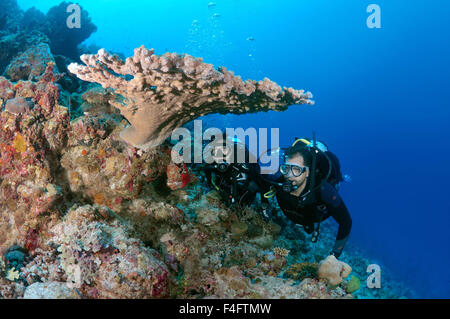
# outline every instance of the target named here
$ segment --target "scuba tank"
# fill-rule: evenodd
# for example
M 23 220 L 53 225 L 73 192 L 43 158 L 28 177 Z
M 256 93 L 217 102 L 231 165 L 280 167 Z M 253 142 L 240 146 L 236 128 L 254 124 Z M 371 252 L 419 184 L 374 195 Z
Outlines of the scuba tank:
M 316 173 L 318 178 L 326 181 L 337 189 L 339 188 L 339 184 L 344 181 L 347 181 L 347 175 L 343 176 L 341 170 L 340 162 L 336 155 L 330 151 L 328 147 L 325 143 L 320 141 L 316 141 L 316 146 L 319 151 L 317 155 L 317 162 Z M 297 137 L 293 145 L 294 146 L 300 142 L 306 145 L 306 146 L 310 145 L 311 141 L 305 138 L 299 139 Z

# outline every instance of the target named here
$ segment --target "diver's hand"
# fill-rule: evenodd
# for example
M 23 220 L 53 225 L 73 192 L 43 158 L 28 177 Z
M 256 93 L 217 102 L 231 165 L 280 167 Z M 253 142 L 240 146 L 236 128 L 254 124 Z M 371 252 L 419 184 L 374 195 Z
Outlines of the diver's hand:
M 337 259 L 340 257 L 341 253 L 342 252 L 335 251 L 333 251 L 329 254 L 335 257 Z
M 270 204 L 268 203 L 262 203 L 261 206 L 260 210 L 261 214 L 266 222 L 267 222 L 272 218 L 273 214 L 273 210 Z
M 347 241 L 348 237 L 346 237 L 346 238 L 338 240 L 337 239 L 331 253 L 333 255 L 337 258 L 341 255 Z

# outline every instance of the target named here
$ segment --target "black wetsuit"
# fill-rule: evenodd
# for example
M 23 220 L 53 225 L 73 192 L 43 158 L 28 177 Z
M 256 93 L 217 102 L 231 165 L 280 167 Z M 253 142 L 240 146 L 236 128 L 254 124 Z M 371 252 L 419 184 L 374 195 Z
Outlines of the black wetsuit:
M 288 218 L 295 223 L 304 226 L 306 233 L 312 233 L 314 229 L 314 223 L 322 221 L 332 216 L 339 225 L 337 237 L 332 252 L 336 257 L 340 256 L 350 233 L 352 225 L 352 220 L 347 208 L 335 187 L 325 181 L 319 191 L 316 191 L 316 200 L 312 203 L 307 201 L 307 196 L 304 196 L 309 188 L 309 185 L 306 185 L 305 189 L 299 196 L 295 196 L 281 190 L 277 192 L 277 200 L 280 207 L 286 216 Z M 320 205 L 325 209 L 322 213 L 318 208 Z M 302 200 L 304 197 L 305 201 Z
M 210 186 L 217 189 L 221 195 L 224 201 L 231 205 L 235 203 L 242 207 L 250 206 L 254 200 L 257 192 L 260 192 L 260 185 L 256 184 L 259 179 L 258 175 L 260 170 L 259 165 L 255 163 L 246 163 L 245 168 L 239 164 L 231 164 L 226 171 L 221 172 L 212 166 L 207 167 L 205 170 L 205 174 Z M 213 175 L 215 181 L 213 185 Z

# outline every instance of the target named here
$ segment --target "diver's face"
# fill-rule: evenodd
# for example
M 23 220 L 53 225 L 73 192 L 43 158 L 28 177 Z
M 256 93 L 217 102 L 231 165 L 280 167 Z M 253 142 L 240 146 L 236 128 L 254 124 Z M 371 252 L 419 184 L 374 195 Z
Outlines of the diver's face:
M 284 177 L 292 183 L 292 185 L 299 186 L 299 187 L 303 185 L 306 181 L 309 175 L 309 168 L 308 168 L 299 176 L 294 176 L 292 169 L 290 169 L 288 174 Z M 286 164 L 299 165 L 297 166 L 305 167 L 304 159 L 303 156 L 299 155 L 294 155 L 296 156 L 291 157 L 286 160 Z

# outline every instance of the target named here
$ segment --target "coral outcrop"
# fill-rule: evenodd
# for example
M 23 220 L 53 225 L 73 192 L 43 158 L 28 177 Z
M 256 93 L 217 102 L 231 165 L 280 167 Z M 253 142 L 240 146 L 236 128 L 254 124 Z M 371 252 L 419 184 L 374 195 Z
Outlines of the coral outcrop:
M 49 45 L 50 41 L 46 35 L 39 31 L 35 30 L 29 32 L 19 31 L 16 33 L 9 33 L 2 35 L 0 32 L 0 74 L 4 74 L 3 73 L 5 69 L 10 63 L 12 59 L 16 57 L 20 54 L 33 47 L 45 43 Z
M 295 280 L 299 280 L 301 281 L 307 278 L 317 279 L 317 274 L 318 266 L 316 263 L 312 263 L 304 262 L 305 263 L 300 263 L 291 265 L 289 269 L 285 272 L 285 277 L 294 279 Z
M 55 63 L 54 59 L 50 52 L 50 48 L 48 44 L 44 43 L 39 44 L 31 47 L 27 50 L 18 56 L 10 63 L 5 72 L 5 74 L 11 81 L 15 82 L 19 80 L 28 80 L 35 81 L 43 75 L 47 67 L 51 63 Z
M 243 275 L 239 268 L 235 267 L 219 269 L 215 274 L 217 282 L 217 289 L 215 294 L 209 298 L 221 298 L 276 299 L 347 299 L 352 297 L 341 288 L 331 290 L 327 288 L 325 283 L 314 279 L 305 279 L 299 285 L 291 280 L 281 280 L 278 278 L 270 276 L 261 276 L 257 282 L 253 282 Z
M 70 8 L 71 3 L 67 2 L 62 2 L 58 5 L 53 7 L 45 14 L 33 7 L 24 12 L 19 7 L 16 0 L 2 0 L 0 4 L 0 41 L 2 50 L 0 52 L 0 74 L 3 70 L 3 67 L 7 65 L 10 59 L 14 57 L 18 54 L 27 50 L 30 45 L 44 42 L 49 44 L 53 54 L 59 54 L 64 55 L 74 60 L 78 60 L 80 53 L 78 46 L 98 29 L 92 22 L 88 12 L 81 7 L 80 8 L 81 19 L 79 28 L 69 28 L 67 22 L 70 12 L 66 11 Z M 46 41 L 33 41 L 39 38 Z
M 35 283 L 27 287 L 25 290 L 23 299 L 81 299 L 80 295 L 74 290 L 69 288 L 66 283 L 56 282 L 48 282 L 46 283 Z
M 67 23 L 68 15 L 67 10 L 71 3 L 67 2 L 61 2 L 60 4 L 51 8 L 46 15 L 40 30 L 47 35 L 51 42 L 52 54 L 62 54 L 74 60 L 77 60 L 79 56 L 78 45 L 90 37 L 91 34 L 97 31 L 97 27 L 92 22 L 88 12 L 81 7 L 80 15 L 81 14 L 80 28 L 71 28 L 67 27 Z
M 2 0 L 0 3 L 0 32 L 5 31 L 10 32 L 14 32 L 18 30 L 19 26 L 19 22 L 22 17 L 22 12 L 18 5 L 16 0 Z
M 135 55 L 124 61 L 102 49 L 95 55 L 84 55 L 80 58 L 86 65 L 70 64 L 68 69 L 82 80 L 101 84 L 105 88 L 112 88 L 124 98 L 110 101 L 132 125 L 120 133 L 124 140 L 132 145 L 146 150 L 160 144 L 177 128 L 203 115 L 214 113 L 234 113 L 238 114 L 272 110 L 281 111 L 293 104 L 312 104 L 310 93 L 290 88 L 283 88 L 266 78 L 259 82 L 250 80 L 244 81 L 223 67 L 216 71 L 211 64 L 203 63 L 202 59 L 175 53 L 167 53 L 161 56 L 154 54 L 154 50 L 143 47 L 135 49 Z
M 27 112 L 30 111 L 33 106 L 32 102 L 29 101 L 24 98 L 19 96 L 19 97 L 12 99 L 8 99 L 5 106 L 5 110 L 10 113 L 16 115 L 22 114 Z
M 350 280 L 348 281 L 346 285 L 346 289 L 347 293 L 353 293 L 359 289 L 360 289 L 361 285 L 359 278 L 355 276 L 351 276 Z
M 55 226 L 51 230 L 52 237 L 51 242 L 59 247 L 61 265 L 68 276 L 68 283 L 74 288 L 80 289 L 83 294 L 90 297 L 99 298 L 153 298 L 166 296 L 168 291 L 168 270 L 165 264 L 158 259 L 159 255 L 155 250 L 145 247 L 140 241 L 129 236 L 129 226 L 116 218 L 107 210 L 90 206 L 84 206 L 69 211 L 62 222 Z
M 319 266 L 318 273 L 317 272 L 319 278 L 327 280 L 330 285 L 334 286 L 339 284 L 351 273 L 352 269 L 349 265 L 343 262 L 338 260 L 332 255 L 330 255 L 324 260 L 320 262 Z
M 67 137 L 67 130 L 69 123 L 66 109 L 58 104 L 59 91 L 54 82 L 53 68 L 50 64 L 38 82 L 19 82 L 14 85 L 6 80 L 1 80 L 3 89 L 2 98 L 8 97 L 6 104 L 6 111 L 0 113 L 0 251 L 14 244 L 25 246 L 29 244 L 33 237 L 34 232 L 44 231 L 58 216 L 63 195 L 58 185 L 57 170 L 55 163 Z

